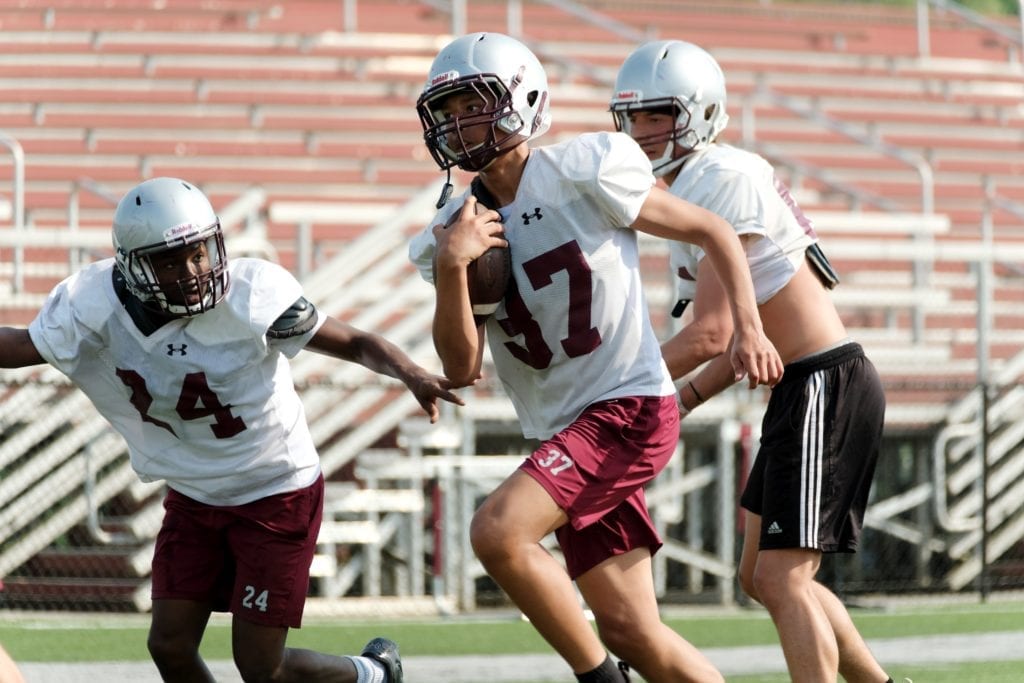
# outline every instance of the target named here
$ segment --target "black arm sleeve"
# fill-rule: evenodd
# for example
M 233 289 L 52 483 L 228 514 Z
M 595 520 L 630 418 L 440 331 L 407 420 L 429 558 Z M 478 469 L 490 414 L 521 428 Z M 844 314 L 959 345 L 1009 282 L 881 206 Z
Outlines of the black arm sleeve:
M 267 331 L 267 337 L 274 339 L 283 339 L 304 334 L 313 328 L 317 321 L 317 316 L 315 306 L 303 297 L 300 297 L 279 317 Z

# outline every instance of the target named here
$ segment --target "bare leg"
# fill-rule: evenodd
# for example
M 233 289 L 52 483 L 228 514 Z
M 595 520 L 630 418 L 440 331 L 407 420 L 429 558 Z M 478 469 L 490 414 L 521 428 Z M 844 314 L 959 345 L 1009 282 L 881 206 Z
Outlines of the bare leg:
M 609 559 L 579 577 L 576 582 L 596 618 L 601 638 L 613 653 L 624 660 L 650 683 L 720 682 L 724 679 L 714 666 L 700 651 L 661 621 L 654 590 L 650 551 L 642 547 Z
M 232 626 L 232 638 L 235 663 L 245 681 L 273 681 L 281 683 L 298 682 L 321 683 L 356 683 L 357 672 L 353 662 L 346 657 L 295 648 L 285 648 L 288 628 L 263 626 L 244 621 L 236 617 Z
M 563 566 L 539 544 L 542 539 L 568 520 L 543 488 L 530 475 L 517 471 L 502 483 L 487 499 L 475 514 L 471 528 L 471 540 L 475 553 L 491 576 L 530 620 L 539 633 L 565 660 L 576 674 L 592 670 L 604 661 L 607 655 L 603 646 L 583 613 L 568 575 Z
M 153 600 L 152 619 L 147 646 L 164 682 L 206 682 L 213 683 L 214 679 L 199 654 L 199 646 L 211 612 L 209 605 L 200 602 L 181 600 Z
M 812 580 L 810 589 L 825 614 L 837 645 L 839 659 L 838 668 L 844 679 L 850 683 L 883 683 L 888 680 L 888 676 L 872 654 L 850 618 L 849 614 L 838 598 L 824 585 Z M 740 565 L 740 581 L 742 589 L 752 598 L 763 603 L 753 579 L 758 564 L 761 517 L 746 511 L 744 544 Z
M 754 574 L 754 584 L 760 599 L 771 615 L 779 635 L 791 678 L 794 683 L 836 681 L 838 674 L 838 644 L 826 613 L 815 595 L 813 578 L 820 563 L 820 553 L 804 549 L 761 550 Z
M 822 584 L 814 582 L 815 595 L 825 612 L 835 635 L 839 651 L 839 672 L 848 683 L 883 683 L 890 678 L 875 658 L 850 617 L 845 607 L 835 594 Z

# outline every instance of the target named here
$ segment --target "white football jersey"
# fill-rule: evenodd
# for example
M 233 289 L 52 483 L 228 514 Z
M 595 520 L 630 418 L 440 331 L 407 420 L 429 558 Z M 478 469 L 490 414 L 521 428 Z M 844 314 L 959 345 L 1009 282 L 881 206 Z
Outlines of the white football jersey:
M 544 440 L 571 424 L 588 405 L 603 400 L 632 395 L 667 396 L 675 392 L 651 324 L 641 286 L 636 232 L 630 228 L 654 184 L 650 163 L 633 139 L 618 133 L 598 133 L 531 150 L 514 202 L 499 209 L 510 245 L 513 277 L 509 292 L 486 324 L 488 342 L 499 377 L 516 410 L 525 436 Z M 431 282 L 434 241 L 430 226 L 443 222 L 462 204 L 452 201 L 410 245 L 410 256 L 425 279 Z
M 786 285 L 802 264 L 807 247 L 818 241 L 810 221 L 803 213 L 785 186 L 776 177 L 772 166 L 759 155 L 727 145 L 714 144 L 688 157 L 670 188 L 672 193 L 719 215 L 731 224 L 739 235 L 758 235 L 763 238 L 746 244 L 746 253 L 758 303 L 764 303 Z M 672 270 L 677 276 L 679 299 L 690 300 L 694 298 L 698 263 L 704 256 L 703 249 L 688 243 L 672 242 L 670 248 Z
M 284 268 L 262 260 L 240 258 L 229 261 L 230 285 L 226 297 L 213 309 L 195 317 L 172 320 L 145 337 L 119 300 L 112 282 L 114 259 L 94 263 L 56 286 L 28 330 L 41 356 L 71 379 L 127 442 L 133 468 L 143 481 L 166 480 L 168 485 L 186 496 L 210 505 L 236 505 L 310 485 L 320 474 L 319 459 L 305 420 L 303 405 L 294 388 L 288 358 L 298 354 L 326 318 L 322 315 L 314 329 L 303 335 L 281 340 L 267 340 L 266 331 L 302 294 L 301 286 Z

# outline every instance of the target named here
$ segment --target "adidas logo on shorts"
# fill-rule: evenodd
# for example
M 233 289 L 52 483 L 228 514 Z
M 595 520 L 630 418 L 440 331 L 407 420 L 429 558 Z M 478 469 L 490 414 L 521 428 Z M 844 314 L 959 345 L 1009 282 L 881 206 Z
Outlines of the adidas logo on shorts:
M 783 530 L 777 522 L 778 521 L 773 521 L 769 527 L 767 531 L 768 534 L 777 534 L 782 533 Z

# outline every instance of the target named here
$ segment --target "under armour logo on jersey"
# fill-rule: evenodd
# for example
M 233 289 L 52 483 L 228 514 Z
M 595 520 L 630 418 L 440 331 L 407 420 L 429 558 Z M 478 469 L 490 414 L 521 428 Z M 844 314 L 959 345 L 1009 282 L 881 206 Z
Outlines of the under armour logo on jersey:
M 167 346 L 167 355 L 172 357 L 175 353 L 179 353 L 182 357 L 186 355 L 187 344 L 182 344 L 176 348 L 174 344 L 168 343 Z
M 677 274 L 680 279 L 691 281 L 695 281 L 695 277 L 691 274 L 685 266 L 680 266 L 677 271 Z
M 543 218 L 540 207 L 535 207 L 532 215 L 525 212 L 521 215 L 522 220 L 524 225 L 529 225 L 531 219 L 535 218 L 540 221 Z

